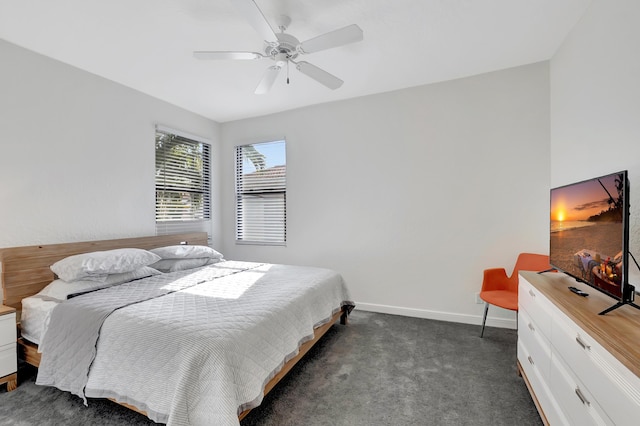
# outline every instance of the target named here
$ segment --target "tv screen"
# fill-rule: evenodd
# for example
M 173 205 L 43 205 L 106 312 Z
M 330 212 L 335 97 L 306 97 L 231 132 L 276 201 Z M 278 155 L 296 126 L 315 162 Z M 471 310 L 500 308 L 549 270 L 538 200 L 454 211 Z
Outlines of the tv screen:
M 550 264 L 555 268 L 623 302 L 627 302 L 633 298 L 633 291 L 629 292 L 626 287 L 628 283 L 628 226 L 629 208 L 627 170 L 552 189 L 550 193 Z

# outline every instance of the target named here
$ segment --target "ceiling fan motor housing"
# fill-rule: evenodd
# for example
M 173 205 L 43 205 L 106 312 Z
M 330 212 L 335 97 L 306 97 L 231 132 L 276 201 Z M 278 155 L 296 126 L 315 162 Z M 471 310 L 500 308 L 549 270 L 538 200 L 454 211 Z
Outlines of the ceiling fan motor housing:
M 279 54 L 284 54 L 287 59 L 293 59 L 297 58 L 298 54 L 297 47 L 300 43 L 297 38 L 289 34 L 283 33 L 276 34 L 278 42 L 275 46 L 268 43 L 266 43 L 265 50 L 265 54 L 275 60 L 279 60 L 278 59 Z

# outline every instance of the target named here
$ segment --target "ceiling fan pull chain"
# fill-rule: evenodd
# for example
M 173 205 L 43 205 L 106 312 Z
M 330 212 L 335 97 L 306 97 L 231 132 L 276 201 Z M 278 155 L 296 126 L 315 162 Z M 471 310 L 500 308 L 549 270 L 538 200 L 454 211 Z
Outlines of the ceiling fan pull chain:
M 287 61 L 287 77 L 286 81 L 288 85 L 289 83 L 289 61 Z

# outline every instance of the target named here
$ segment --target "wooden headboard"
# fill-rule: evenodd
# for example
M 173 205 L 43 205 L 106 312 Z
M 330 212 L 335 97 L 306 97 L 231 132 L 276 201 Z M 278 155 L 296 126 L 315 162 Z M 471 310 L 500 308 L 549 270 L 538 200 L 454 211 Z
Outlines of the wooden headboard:
M 192 245 L 207 245 L 207 232 L 179 234 L 119 239 L 31 246 L 7 248 L 0 249 L 0 263 L 2 267 L 0 275 L 0 281 L 3 291 L 3 304 L 21 310 L 21 302 L 23 298 L 36 294 L 55 278 L 50 266 L 57 261 L 72 255 L 90 252 L 123 248 L 134 248 L 149 249 L 184 243 Z

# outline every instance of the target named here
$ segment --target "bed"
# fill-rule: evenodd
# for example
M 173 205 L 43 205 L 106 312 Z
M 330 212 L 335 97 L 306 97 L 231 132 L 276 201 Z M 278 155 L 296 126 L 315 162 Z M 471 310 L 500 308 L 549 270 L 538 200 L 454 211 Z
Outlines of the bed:
M 37 382 L 71 392 L 82 398 L 106 398 L 139 412 L 158 422 L 172 424 L 238 424 L 330 328 L 338 320 L 344 324 L 353 306 L 341 275 L 327 269 L 220 260 L 194 269 L 158 274 L 74 297 L 49 309 L 49 318 L 43 332 L 38 328 L 25 334 L 43 347 L 22 336 L 19 341 L 22 359 L 39 368 Z M 150 250 L 173 245 L 207 246 L 206 233 L 174 235 L 34 246 L 0 249 L 1 274 L 4 299 L 2 303 L 20 310 L 42 296 L 39 292 L 56 278 L 50 268 L 52 264 L 76 254 L 127 248 Z M 34 315 L 27 311 L 23 314 L 33 323 Z

